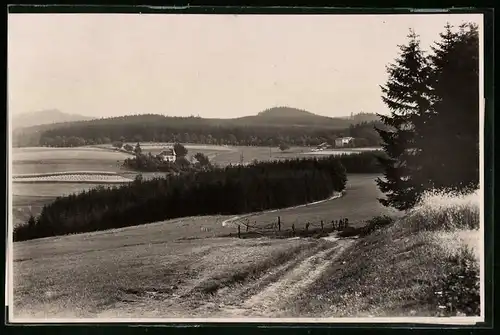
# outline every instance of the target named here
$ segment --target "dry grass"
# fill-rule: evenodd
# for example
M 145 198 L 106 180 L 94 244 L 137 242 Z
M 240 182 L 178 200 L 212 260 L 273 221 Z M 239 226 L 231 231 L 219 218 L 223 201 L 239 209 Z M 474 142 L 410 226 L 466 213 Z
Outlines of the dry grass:
M 345 316 L 367 317 L 426 316 L 439 316 L 444 314 L 436 296 L 436 287 L 449 285 L 449 278 L 458 271 L 457 264 L 468 254 L 463 252 L 465 246 L 473 247 L 477 258 L 479 249 L 480 237 L 478 228 L 479 218 L 479 198 L 477 193 L 463 196 L 429 194 L 424 199 L 420 206 L 394 224 L 361 239 L 344 253 L 340 259 L 336 261 L 311 290 L 307 291 L 288 308 L 288 315 L 305 315 L 318 317 Z M 463 289 L 472 293 L 466 297 L 460 294 L 454 296 L 478 302 L 479 298 L 476 287 Z M 467 276 L 475 277 L 475 270 L 471 268 Z M 459 315 L 465 311 L 454 310 L 453 315 Z M 451 220 L 443 223 L 443 218 Z M 476 257 L 475 266 L 479 265 Z
M 228 216 L 183 218 L 144 225 L 90 233 L 47 238 L 14 243 L 14 308 L 17 316 L 44 317 L 48 315 L 55 317 L 131 317 L 140 315 L 147 316 L 169 317 L 233 315 L 228 306 L 232 304 L 240 305 L 249 300 L 243 310 L 238 312 L 240 316 L 259 315 L 264 303 L 267 310 L 277 314 L 281 313 L 281 305 L 290 298 L 291 288 L 296 286 L 295 294 L 312 283 L 313 279 L 320 275 L 318 267 L 330 263 L 330 257 L 340 252 L 337 248 L 339 241 L 330 242 L 319 239 L 256 239 L 218 238 L 236 230 L 221 225 Z M 353 196 L 339 206 L 334 203 L 344 198 L 302 209 L 310 218 L 320 215 L 329 216 L 329 211 L 342 217 L 356 215 L 361 220 L 366 220 L 379 212 L 376 198 L 364 198 L 376 191 L 374 176 L 357 176 L 350 179 L 347 193 Z M 250 299 L 272 284 L 274 299 Z M 360 209 L 356 196 L 366 203 L 366 208 Z M 267 220 L 268 215 L 254 217 L 259 222 Z M 299 210 L 289 215 L 302 215 Z M 283 278 L 287 278 L 283 285 L 279 284 Z M 323 251 L 327 252 L 321 257 L 317 256 Z M 217 304 L 226 305 L 222 310 Z M 279 211 L 273 215 L 282 215 Z
M 265 240 L 205 239 L 201 241 L 173 241 L 165 234 L 162 240 L 135 245 L 127 245 L 126 239 L 122 239 L 122 245 L 106 246 L 103 240 L 99 242 L 103 250 L 95 249 L 74 253 L 61 253 L 59 248 L 52 248 L 58 252 L 51 254 L 45 249 L 40 253 L 33 253 L 30 258 L 21 258 L 17 253 L 14 265 L 15 283 L 15 314 L 20 317 L 98 317 L 113 311 L 123 316 L 133 310 L 134 316 L 151 314 L 160 304 L 164 316 L 182 310 L 185 317 L 207 300 L 206 296 L 212 295 L 220 288 L 241 285 L 258 277 L 269 268 L 294 256 L 301 250 L 307 249 L 314 242 L 304 241 L 275 241 L 271 243 Z M 74 249 L 63 238 L 56 245 L 69 249 Z M 92 241 L 99 241 L 101 237 L 93 235 Z
M 336 220 L 348 218 L 350 226 L 357 227 L 364 225 L 364 221 L 369 219 L 376 215 L 383 214 L 397 215 L 396 212 L 381 205 L 376 198 L 383 196 L 378 189 L 375 180 L 378 175 L 368 174 L 354 174 L 348 175 L 348 179 L 345 195 L 340 198 L 333 200 L 298 208 L 281 210 L 274 212 L 267 212 L 242 218 L 240 221 L 244 223 L 248 222 L 252 226 L 263 227 L 276 222 L 279 215 L 281 219 L 281 226 L 283 230 L 290 230 L 293 224 L 297 228 L 303 229 L 307 222 L 311 222 L 311 228 L 318 228 L 321 221 L 323 219 L 325 227 L 331 227 L 331 220 Z M 237 231 L 234 227 L 232 231 Z

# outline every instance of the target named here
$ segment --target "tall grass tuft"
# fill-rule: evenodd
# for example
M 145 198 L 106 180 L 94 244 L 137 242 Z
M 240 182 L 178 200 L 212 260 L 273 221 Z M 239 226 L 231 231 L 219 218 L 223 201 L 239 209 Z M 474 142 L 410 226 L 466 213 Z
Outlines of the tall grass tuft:
M 466 193 L 459 193 L 451 191 L 434 191 L 426 192 L 419 203 L 408 214 L 404 221 L 412 231 L 452 231 L 462 229 L 470 229 L 472 230 L 479 229 L 480 221 L 480 195 L 478 189 L 477 191 Z

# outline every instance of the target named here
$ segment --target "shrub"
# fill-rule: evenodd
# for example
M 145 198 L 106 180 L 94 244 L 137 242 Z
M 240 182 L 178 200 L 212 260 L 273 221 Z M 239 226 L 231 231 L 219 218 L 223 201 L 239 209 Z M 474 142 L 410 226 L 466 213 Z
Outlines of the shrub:
M 360 236 L 366 236 L 379 229 L 394 223 L 394 219 L 391 217 L 387 215 L 383 215 L 381 216 L 377 216 L 367 221 L 367 224 L 361 229 Z
M 438 316 L 457 316 L 461 315 L 470 316 L 476 316 L 480 315 L 480 300 L 479 265 L 472 252 L 467 246 L 462 246 L 459 252 L 450 257 L 446 266 L 448 271 L 446 276 L 434 284 L 430 296 L 431 303 L 436 307 Z

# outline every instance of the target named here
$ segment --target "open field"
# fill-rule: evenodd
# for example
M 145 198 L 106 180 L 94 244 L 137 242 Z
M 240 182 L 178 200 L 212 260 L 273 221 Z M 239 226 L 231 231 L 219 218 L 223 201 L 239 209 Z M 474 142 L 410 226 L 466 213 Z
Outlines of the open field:
M 98 173 L 78 172 L 67 172 L 69 173 L 46 174 L 36 174 L 20 176 L 15 176 L 13 182 L 16 183 L 75 183 L 98 184 L 121 184 L 131 182 L 132 179 L 125 178 L 119 175 L 115 174 L 96 172 Z
M 129 181 L 134 179 L 138 172 L 128 170 L 122 167 L 123 160 L 131 156 L 125 153 L 114 151 L 110 145 L 104 146 L 69 148 L 48 148 L 44 147 L 22 148 L 13 148 L 12 153 L 12 172 L 14 176 L 23 177 L 23 179 L 15 178 L 12 191 L 14 203 L 21 203 L 26 205 L 15 205 L 14 220 L 16 224 L 23 221 L 31 213 L 37 215 L 41 207 L 35 196 L 43 196 L 43 203 L 47 203 L 50 196 L 55 197 L 85 190 L 99 185 L 118 184 Z M 193 155 L 200 151 L 205 154 L 215 163 L 223 166 L 233 163 L 239 163 L 243 154 L 243 161 L 247 163 L 257 160 L 289 159 L 299 157 L 305 157 L 305 153 L 310 152 L 311 148 L 301 147 L 293 147 L 283 153 L 278 148 L 258 147 L 235 147 L 208 145 L 188 145 L 189 155 Z M 158 143 L 142 143 L 143 150 L 158 153 L 168 144 Z M 141 173 L 144 179 L 163 177 L 166 173 L 158 172 Z M 115 173 L 119 176 L 82 176 L 88 174 L 110 174 Z M 31 207 L 26 203 L 26 199 L 34 199 Z M 69 174 L 66 176 L 53 177 L 57 174 Z M 297 214 L 292 211 L 288 217 L 292 217 Z M 16 199 L 21 196 L 30 198 Z M 27 179 L 28 175 L 36 178 Z M 22 185 L 21 180 L 27 184 Z M 315 208 L 312 213 L 317 213 Z M 72 171 L 74 175 L 69 175 Z M 40 174 L 44 174 L 43 178 Z
M 31 214 L 38 215 L 41 211 L 44 205 L 51 203 L 56 197 L 50 195 L 48 196 L 40 196 L 26 195 L 27 194 L 31 194 L 32 190 L 30 188 L 30 192 L 24 192 L 25 195 L 17 195 L 13 195 L 12 202 L 12 213 L 13 227 L 24 224 L 27 222 Z
M 25 224 L 31 213 L 32 215 L 39 215 L 44 205 L 54 201 L 56 197 L 76 193 L 96 187 L 96 184 L 80 183 L 13 183 L 11 192 L 12 200 L 12 207 L 13 225 Z M 107 187 L 109 186 L 113 186 L 113 184 L 103 185 L 104 184 L 99 184 Z
M 260 161 L 277 160 L 316 156 L 320 157 L 326 155 L 352 154 L 367 151 L 377 150 L 379 148 L 365 148 L 341 149 L 318 151 L 312 151 L 313 147 L 292 147 L 284 151 L 276 147 L 237 146 L 202 145 L 190 144 L 184 145 L 188 151 L 187 158 L 191 160 L 196 153 L 203 153 L 215 164 L 223 166 L 230 164 L 240 163 L 241 159 L 245 163 L 250 163 L 256 160 Z M 174 145 L 171 143 L 141 143 L 142 152 L 150 152 L 154 155 L 159 154 L 165 147 Z M 109 149 L 112 149 L 111 145 L 102 145 L 98 147 Z M 135 146 L 136 143 L 129 143 L 130 145 Z
M 474 203 L 467 199 L 452 203 L 431 198 L 428 203 L 389 226 L 363 238 L 342 238 L 334 235 L 322 238 L 247 238 L 223 237 L 236 232 L 234 227 L 224 227 L 221 223 L 232 216 L 213 216 L 182 218 L 138 226 L 98 232 L 46 238 L 14 243 L 14 313 L 17 318 L 110 318 L 263 317 L 432 316 L 439 314 L 442 297 L 434 294 L 448 280 L 447 274 L 458 271 L 454 259 L 461 256 L 461 245 L 468 245 L 478 260 L 480 240 L 479 231 L 466 226 L 477 227 L 478 218 Z M 350 176 L 345 197 L 296 209 L 257 214 L 251 217 L 260 227 L 281 215 L 284 229 L 289 229 L 288 223 L 298 216 L 303 221 L 332 217 L 349 217 L 350 225 L 359 226 L 372 216 L 391 213 L 377 203 L 378 192 L 372 175 Z M 449 231 L 442 231 L 439 216 L 448 220 Z M 472 223 L 462 222 L 464 218 Z
M 124 159 L 132 157 L 128 154 L 97 148 L 86 147 L 70 148 L 53 148 L 37 147 L 35 148 L 14 148 L 12 151 L 12 174 L 16 175 L 42 173 L 65 172 L 72 171 L 101 171 L 120 172 L 124 170 L 121 166 Z
M 37 147 L 29 147 L 27 148 L 17 148 L 13 149 L 12 156 L 12 161 L 31 161 L 36 160 L 40 161 L 49 160 L 72 160 L 76 159 L 81 160 L 110 160 L 114 161 L 130 157 L 131 156 L 121 152 L 110 151 L 94 147 L 59 148 Z
M 91 233 L 41 239 L 14 244 L 15 302 L 16 316 L 44 317 L 34 311 L 44 311 L 54 317 L 125 317 L 134 315 L 170 317 L 195 316 L 225 316 L 242 313 L 246 316 L 267 316 L 261 313 L 279 313 L 282 304 L 313 283 L 326 265 L 354 240 L 347 239 L 331 241 L 320 239 L 242 239 L 222 237 L 235 232 L 235 227 L 223 227 L 221 223 L 232 216 L 182 218 L 145 225 Z M 376 199 L 377 191 L 373 175 L 357 176 L 350 176 L 346 195 L 338 199 L 301 208 L 254 215 L 252 219 L 262 226 L 281 215 L 285 230 L 290 224 L 298 215 L 302 221 L 334 217 L 349 217 L 353 225 L 383 212 Z M 366 204 L 360 209 L 356 199 L 360 199 Z
M 277 216 L 280 216 L 282 229 L 291 229 L 292 224 L 296 227 L 303 227 L 307 221 L 313 224 L 318 224 L 322 219 L 326 226 L 333 220 L 348 218 L 350 226 L 357 227 L 365 221 L 377 214 L 388 214 L 397 215 L 397 212 L 382 206 L 376 199 L 382 195 L 375 182 L 377 175 L 367 174 L 350 174 L 348 178 L 347 186 L 345 195 L 337 199 L 309 205 L 297 208 L 274 211 L 268 211 L 244 217 L 239 220 L 244 223 L 248 221 L 251 225 L 264 226 L 277 221 Z

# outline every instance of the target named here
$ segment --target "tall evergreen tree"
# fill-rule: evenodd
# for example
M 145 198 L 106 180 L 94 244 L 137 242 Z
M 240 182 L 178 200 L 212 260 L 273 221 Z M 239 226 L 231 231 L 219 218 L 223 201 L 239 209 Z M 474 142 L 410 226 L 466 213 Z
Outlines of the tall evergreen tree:
M 418 145 L 421 141 L 422 136 L 419 132 L 429 108 L 429 95 L 428 80 L 430 72 L 430 68 L 423 52 L 420 47 L 420 41 L 414 31 L 410 30 L 408 45 L 400 46 L 401 53 L 399 58 L 392 64 L 387 67 L 389 78 L 385 86 L 381 87 L 383 95 L 382 99 L 392 113 L 388 116 L 379 115 L 388 129 L 376 128 L 382 140 L 382 146 L 388 157 L 380 156 L 379 160 L 384 170 L 384 179 L 378 178 L 377 183 L 381 191 L 386 195 L 386 199 L 379 199 L 382 204 L 402 210 L 410 208 L 417 202 L 423 187 L 423 181 L 416 177 L 420 168 L 418 159 L 419 153 Z
M 436 43 L 433 48 L 434 54 L 429 57 L 432 64 L 431 86 L 432 86 L 433 113 L 431 122 L 432 126 L 431 135 L 425 149 L 428 157 L 433 163 L 426 166 L 429 178 L 434 188 L 464 189 L 470 187 L 477 187 L 479 180 L 479 42 L 478 29 L 476 25 L 467 23 L 460 26 L 458 31 L 454 32 L 449 24 L 445 28 L 445 32 L 440 35 L 441 41 Z

